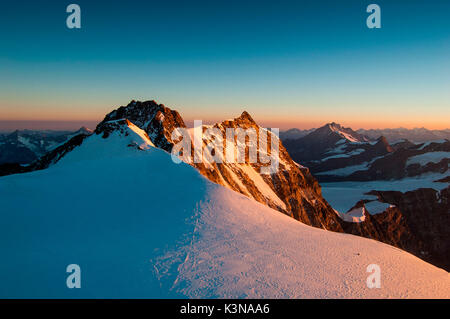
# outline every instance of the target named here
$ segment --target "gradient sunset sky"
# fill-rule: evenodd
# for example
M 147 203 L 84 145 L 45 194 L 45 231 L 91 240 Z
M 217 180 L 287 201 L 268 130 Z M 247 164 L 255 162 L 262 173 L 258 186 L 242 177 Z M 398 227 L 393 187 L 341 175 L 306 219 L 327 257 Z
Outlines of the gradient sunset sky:
M 81 1 L 29 1 L 2 1 L 0 12 L 0 130 L 12 125 L 35 127 L 54 127 L 51 121 L 60 121 L 58 128 L 98 122 L 110 111 L 133 100 L 155 100 L 179 111 L 185 119 L 221 120 L 236 117 L 245 109 L 263 126 L 284 128 L 312 128 L 334 121 L 353 128 L 424 127 L 435 129 L 450 128 L 450 0 L 330 1 L 157 1 Z M 79 3 L 82 13 L 82 29 L 76 30 L 66 28 L 66 6 L 71 3 Z M 382 29 L 368 29 L 366 25 L 366 6 L 375 2 L 381 7 Z

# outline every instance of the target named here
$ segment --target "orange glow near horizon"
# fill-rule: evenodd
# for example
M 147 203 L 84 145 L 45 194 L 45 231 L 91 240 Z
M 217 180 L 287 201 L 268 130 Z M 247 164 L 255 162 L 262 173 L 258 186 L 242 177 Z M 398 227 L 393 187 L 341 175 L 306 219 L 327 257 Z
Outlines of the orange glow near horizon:
M 165 105 L 179 112 L 189 127 L 195 118 L 201 120 L 206 124 L 210 124 L 237 117 L 246 109 L 258 124 L 264 127 L 277 128 L 284 130 L 292 128 L 305 129 L 318 128 L 332 121 L 356 130 L 361 128 L 368 129 L 405 128 L 410 129 L 423 127 L 436 130 L 450 129 L 450 113 L 444 108 L 437 117 L 434 111 L 434 115 L 428 114 L 420 108 L 416 108 L 409 112 L 402 113 L 401 109 L 393 107 L 392 109 L 378 109 L 373 107 L 359 110 L 355 112 L 354 106 L 333 109 L 329 107 L 308 107 L 300 105 L 295 107 L 283 105 L 276 107 L 258 104 L 247 107 L 235 105 L 227 106 L 227 103 L 220 103 L 211 107 L 204 103 L 197 104 L 196 101 L 186 101 L 182 107 L 178 102 L 169 100 Z M 28 101 L 14 102 L 10 100 L 0 103 L 0 130 L 5 128 L 6 121 L 10 130 L 14 122 L 21 122 L 23 126 L 25 122 L 29 122 L 29 127 L 19 127 L 17 129 L 32 128 L 36 126 L 43 127 L 38 122 L 45 123 L 53 122 L 58 127 L 63 126 L 63 122 L 74 122 L 85 123 L 91 126 L 103 120 L 104 116 L 121 105 L 125 105 L 130 101 L 119 103 L 111 101 L 81 103 L 77 101 L 67 101 L 63 103 L 56 100 L 51 102 L 47 101 Z
M 289 119 L 277 118 L 268 118 L 249 113 L 259 125 L 269 128 L 278 128 L 281 130 L 285 130 L 293 128 L 306 129 L 318 128 L 328 123 L 335 122 L 345 127 L 351 128 L 355 130 L 360 129 L 372 129 L 403 128 L 410 129 L 423 127 L 432 130 L 441 130 L 450 129 L 450 122 L 446 119 L 439 121 L 434 121 L 430 119 L 426 119 L 422 121 L 400 121 L 393 119 L 378 120 L 374 119 L 370 120 L 358 120 L 356 119 L 348 120 L 336 118 L 324 118 L 323 120 L 315 119 L 297 119 L 293 117 Z M 9 129 L 14 127 L 14 123 L 21 123 L 20 127 L 16 127 L 19 129 L 39 127 L 42 129 L 46 128 L 44 123 L 54 123 L 49 126 L 64 127 L 64 123 L 86 123 L 85 126 L 93 126 L 102 121 L 107 112 L 101 114 L 93 114 L 89 117 L 84 117 L 76 113 L 63 112 L 59 113 L 53 113 L 51 117 L 44 114 L 40 116 L 20 118 L 16 116 L 5 117 L 0 113 L 0 130 L 8 126 Z M 201 116 L 193 117 L 183 117 L 187 126 L 192 126 L 193 120 L 201 120 L 206 124 L 213 124 L 224 120 L 238 117 L 240 114 L 234 115 L 236 116 L 219 118 L 218 116 L 203 118 Z

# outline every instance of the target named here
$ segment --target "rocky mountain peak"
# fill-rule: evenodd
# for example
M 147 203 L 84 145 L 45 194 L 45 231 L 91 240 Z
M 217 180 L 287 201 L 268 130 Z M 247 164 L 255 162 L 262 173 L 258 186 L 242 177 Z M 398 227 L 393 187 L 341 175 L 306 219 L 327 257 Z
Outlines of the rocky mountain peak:
M 341 125 L 335 122 L 330 122 L 332 123 L 328 123 L 324 126 L 334 131 L 334 130 L 338 129 L 337 130 L 344 128 Z
M 177 111 L 172 110 L 162 104 L 159 104 L 153 100 L 143 102 L 133 100 L 126 106 L 122 106 L 106 115 L 104 120 L 98 125 L 100 126 L 104 123 L 114 120 L 127 119 L 146 132 L 155 146 L 170 152 L 174 144 L 171 137 L 173 130 L 180 127 L 185 128 L 186 126 L 182 118 Z
M 92 134 L 93 132 L 92 130 L 84 126 L 82 126 L 79 130 L 74 133 L 75 134 Z
M 247 111 L 243 111 L 241 115 L 237 118 L 234 120 L 236 121 L 250 124 L 255 125 L 256 125 L 256 123 L 251 116 Z

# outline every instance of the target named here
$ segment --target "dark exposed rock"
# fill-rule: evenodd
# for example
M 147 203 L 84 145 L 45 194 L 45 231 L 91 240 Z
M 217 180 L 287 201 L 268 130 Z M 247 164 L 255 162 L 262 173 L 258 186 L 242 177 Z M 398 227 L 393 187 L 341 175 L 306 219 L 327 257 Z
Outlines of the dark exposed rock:
M 445 177 L 441 179 L 436 180 L 435 182 L 446 183 L 450 183 L 450 176 L 446 176 L 448 177 Z
M 13 143 L 9 143 L 5 142 L 4 144 L 0 145 L 0 164 L 16 163 L 21 164 L 26 164 L 31 162 L 37 159 L 37 154 L 25 146 L 20 144 Z
M 0 176 L 12 175 L 13 174 L 24 173 L 30 171 L 29 167 L 21 165 L 22 164 L 16 163 L 6 163 L 4 164 L 0 164 Z

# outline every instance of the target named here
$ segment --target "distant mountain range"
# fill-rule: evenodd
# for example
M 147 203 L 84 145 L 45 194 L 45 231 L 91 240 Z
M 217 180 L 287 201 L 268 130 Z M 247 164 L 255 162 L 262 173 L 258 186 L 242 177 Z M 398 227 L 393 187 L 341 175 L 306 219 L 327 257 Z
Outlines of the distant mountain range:
M 420 143 L 435 140 L 440 140 L 445 139 L 450 140 L 450 129 L 442 130 L 431 130 L 424 128 L 416 128 L 412 129 L 400 128 L 394 129 L 372 129 L 368 130 L 362 129 L 357 130 L 357 132 L 366 136 L 372 139 L 376 139 L 383 135 L 386 138 L 388 142 L 392 143 L 397 142 L 401 140 L 408 140 L 415 143 Z
M 297 139 L 307 135 L 315 130 L 315 129 L 302 130 L 295 128 L 290 129 L 285 131 L 280 131 L 279 134 L 280 139 L 284 141 L 284 140 L 291 139 Z
M 83 126 L 77 131 L 62 131 L 40 130 L 17 130 L 11 133 L 0 133 L 0 164 L 11 163 L 28 164 L 36 160 L 54 148 L 70 139 L 72 137 L 79 134 L 89 134 L 93 132 Z
M 354 132 L 365 136 L 371 140 L 376 140 L 382 136 L 390 143 L 397 142 L 404 139 L 416 143 L 431 141 L 433 140 L 450 139 L 450 129 L 440 130 L 431 130 L 424 128 L 415 128 L 413 129 L 399 128 L 393 129 L 359 129 Z M 317 129 L 311 129 L 303 130 L 294 128 L 284 131 L 280 131 L 280 137 L 283 141 L 289 139 L 297 139 L 303 137 L 316 130 Z
M 419 176 L 426 173 L 436 173 L 443 174 L 448 171 L 450 160 L 450 141 L 446 139 L 415 143 L 405 139 L 398 140 L 390 144 L 385 136 L 381 136 L 374 140 L 358 132 L 335 123 L 329 123 L 320 128 L 315 130 L 304 136 L 296 139 L 285 139 L 284 144 L 294 160 L 308 167 L 314 175 L 318 177 L 320 181 L 366 181 L 400 179 L 407 177 Z

